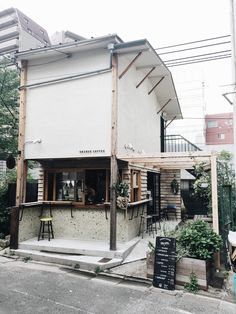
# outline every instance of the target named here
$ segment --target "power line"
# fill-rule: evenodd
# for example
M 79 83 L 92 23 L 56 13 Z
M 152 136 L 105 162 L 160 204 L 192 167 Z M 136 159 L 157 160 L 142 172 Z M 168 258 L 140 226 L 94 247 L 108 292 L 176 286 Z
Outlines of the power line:
M 220 54 L 228 52 L 231 52 L 231 49 L 229 49 L 227 50 L 219 51 L 208 53 L 196 55 L 185 57 L 173 59 L 165 61 L 163 62 L 168 62 L 181 60 L 195 58 L 205 56 L 211 55 Z M 217 57 L 216 55 L 215 57 Z
M 203 58 L 198 60 L 196 59 L 192 61 L 186 62 L 179 62 L 171 64 L 171 63 L 166 65 L 169 67 L 177 66 L 186 65 L 197 63 L 204 62 L 205 62 L 218 60 L 228 58 L 232 57 L 231 56 L 231 54 L 228 54 L 228 55 L 216 57 L 214 58 L 205 58 L 205 59 Z
M 219 39 L 223 38 L 230 37 L 230 35 L 222 35 L 224 36 L 220 36 L 206 39 L 199 40 L 185 43 L 177 44 L 169 46 L 162 47 L 158 48 L 155 48 L 155 50 L 159 50 L 164 49 L 176 47 L 190 44 L 202 42 L 207 41 Z
M 172 54 L 173 53 L 187 51 L 197 49 L 205 48 L 215 46 L 227 44 L 232 42 L 230 41 L 226 41 L 224 42 L 217 43 L 206 45 L 196 47 L 192 47 L 183 49 L 170 51 L 171 52 L 158 53 L 158 55 Z
M 203 118 L 199 117 L 182 117 L 184 118 L 180 120 L 182 121 L 183 120 L 226 120 L 233 119 L 233 117 L 201 117 Z

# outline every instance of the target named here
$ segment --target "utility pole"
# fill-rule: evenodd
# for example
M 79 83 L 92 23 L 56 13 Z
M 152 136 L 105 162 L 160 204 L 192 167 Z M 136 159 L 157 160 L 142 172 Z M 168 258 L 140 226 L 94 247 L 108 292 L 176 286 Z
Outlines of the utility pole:
M 236 140 L 236 24 L 235 26 L 236 20 L 236 0 L 230 0 L 230 4 L 231 8 L 230 7 L 231 13 L 231 37 L 232 61 L 232 74 L 233 98 L 233 115 L 234 133 L 234 169 L 236 172 L 236 144 L 235 146 Z
M 110 250 L 117 250 L 117 222 L 116 201 L 116 195 L 115 186 L 117 182 L 118 176 L 117 152 L 117 109 L 118 101 L 117 97 L 118 89 L 118 63 L 116 54 L 112 54 L 112 114 L 111 121 L 112 119 L 111 132 L 111 173 L 110 182 L 111 186 L 110 201 Z

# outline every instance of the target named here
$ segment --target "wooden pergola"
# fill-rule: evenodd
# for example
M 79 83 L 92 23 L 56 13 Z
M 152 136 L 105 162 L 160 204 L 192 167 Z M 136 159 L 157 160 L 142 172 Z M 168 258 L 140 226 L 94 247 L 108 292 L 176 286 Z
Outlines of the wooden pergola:
M 203 162 L 209 165 L 209 167 L 211 170 L 211 177 L 212 199 L 212 206 L 213 226 L 213 230 L 219 235 L 219 225 L 218 206 L 217 183 L 217 164 L 216 160 L 217 154 L 209 152 L 197 151 L 199 152 L 188 152 L 166 153 L 151 154 L 149 155 L 139 154 L 118 156 L 118 159 L 124 160 L 130 163 L 138 165 L 142 165 L 151 168 L 160 169 L 192 169 L 194 165 Z

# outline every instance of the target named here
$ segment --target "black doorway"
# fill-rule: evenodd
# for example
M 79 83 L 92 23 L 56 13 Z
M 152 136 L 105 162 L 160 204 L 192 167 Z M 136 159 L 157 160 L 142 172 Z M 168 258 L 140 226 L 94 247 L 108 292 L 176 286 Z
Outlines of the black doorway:
M 150 198 L 153 200 L 148 203 L 147 211 L 147 214 L 158 214 L 160 219 L 160 174 L 151 172 L 147 172 L 147 190 L 151 192 Z

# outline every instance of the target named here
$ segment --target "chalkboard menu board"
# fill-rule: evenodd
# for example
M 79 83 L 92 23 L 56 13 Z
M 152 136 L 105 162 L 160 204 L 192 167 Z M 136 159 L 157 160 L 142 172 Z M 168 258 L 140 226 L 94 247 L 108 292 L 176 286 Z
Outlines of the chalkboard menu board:
M 175 238 L 161 237 L 156 237 L 155 257 L 154 266 L 153 286 L 156 287 L 169 290 L 174 290 L 175 288 L 176 263 L 176 242 Z

